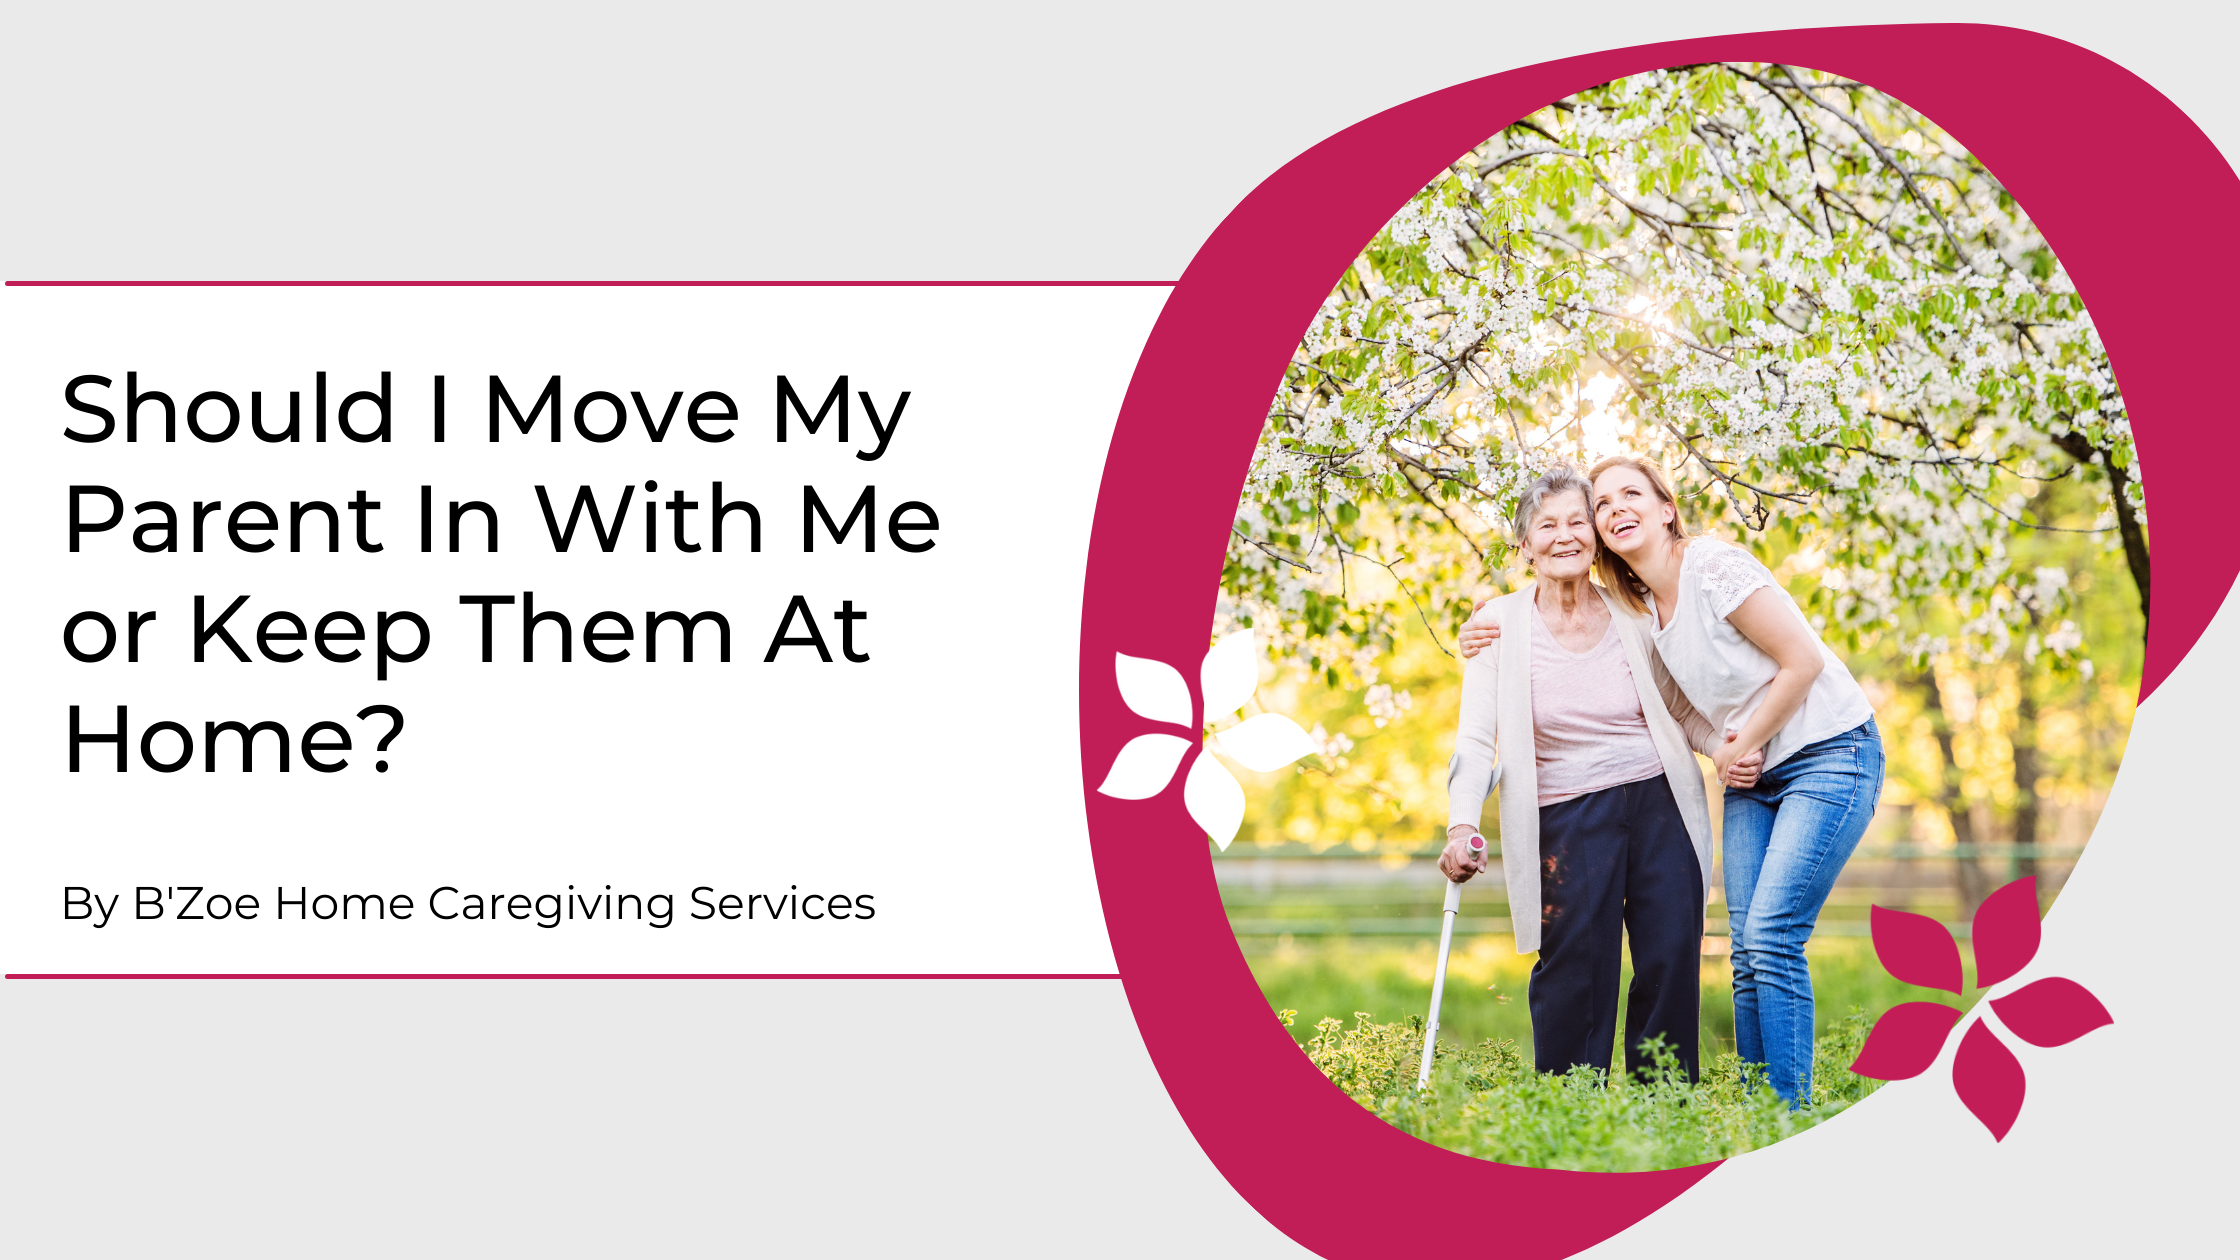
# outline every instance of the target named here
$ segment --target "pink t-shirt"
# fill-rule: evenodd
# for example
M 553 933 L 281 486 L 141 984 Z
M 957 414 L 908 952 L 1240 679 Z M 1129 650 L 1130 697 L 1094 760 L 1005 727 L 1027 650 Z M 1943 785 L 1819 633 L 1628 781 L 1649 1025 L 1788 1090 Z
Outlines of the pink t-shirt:
M 1643 780 L 1665 773 L 1663 764 L 1649 731 L 1621 639 L 1613 620 L 1599 643 L 1584 653 L 1569 652 L 1557 640 L 1534 603 L 1530 690 L 1539 806 L 1547 806 L 1596 791 Z

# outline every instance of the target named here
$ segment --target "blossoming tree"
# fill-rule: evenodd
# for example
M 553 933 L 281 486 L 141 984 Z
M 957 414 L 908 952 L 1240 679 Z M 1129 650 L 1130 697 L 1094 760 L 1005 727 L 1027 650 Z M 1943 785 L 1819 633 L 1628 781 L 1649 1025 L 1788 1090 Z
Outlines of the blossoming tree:
M 1446 634 L 1508 560 L 1505 521 L 1520 489 L 1550 463 L 1629 449 L 1659 456 L 1681 481 L 1693 524 L 1733 534 L 1781 530 L 1813 561 L 1809 607 L 1834 635 L 1893 636 L 1917 654 L 2003 655 L 2016 635 L 2038 663 L 2077 663 L 2078 633 L 2063 618 L 2068 574 L 2014 564 L 2007 546 L 2018 530 L 2052 527 L 2033 510 L 2051 481 L 2088 483 L 2102 516 L 2088 527 L 2125 555 L 2143 611 L 2148 600 L 2144 510 L 2130 428 L 2103 346 L 2057 257 L 1995 177 L 1933 123 L 1875 88 L 1781 65 L 1707 64 L 1631 76 L 1552 104 L 1463 155 L 1409 203 L 1364 250 L 1310 325 L 1274 399 L 1242 498 L 1224 576 L 1225 614 L 1255 626 L 1279 655 L 1337 682 L 1377 685 L 1375 663 L 1404 617 Z M 1360 579 L 1373 568 L 1391 575 L 1365 597 Z

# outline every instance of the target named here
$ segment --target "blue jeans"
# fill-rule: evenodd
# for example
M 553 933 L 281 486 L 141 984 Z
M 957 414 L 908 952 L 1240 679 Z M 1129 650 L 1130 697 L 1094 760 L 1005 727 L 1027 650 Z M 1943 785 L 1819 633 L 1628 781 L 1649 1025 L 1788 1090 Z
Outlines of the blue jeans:
M 1748 789 L 1725 790 L 1722 833 L 1725 894 L 1728 902 L 1737 1052 L 1745 1062 L 1765 1064 L 1768 1083 L 1793 1108 L 1811 1099 L 1815 1022 L 1814 996 L 1804 949 L 1825 899 L 1874 814 L 1884 779 L 1884 751 L 1873 719 L 1856 728 L 1799 749 Z

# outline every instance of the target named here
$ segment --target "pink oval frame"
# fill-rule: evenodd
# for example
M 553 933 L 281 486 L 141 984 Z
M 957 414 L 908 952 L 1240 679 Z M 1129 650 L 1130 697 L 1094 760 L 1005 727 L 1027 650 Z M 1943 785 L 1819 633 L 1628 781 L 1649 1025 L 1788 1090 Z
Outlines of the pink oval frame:
M 2240 182 L 2210 140 L 2169 100 L 2120 66 L 2085 49 L 2029 31 L 1971 24 L 1801 29 L 1707 38 L 1603 52 L 1501 73 L 1421 97 L 1341 131 L 1273 173 L 1227 217 L 1193 259 L 1153 328 L 1126 396 L 1102 481 L 1087 564 L 1079 676 L 1084 791 L 1106 925 L 1138 1026 L 1173 1101 L 1204 1150 L 1240 1194 L 1289 1237 L 1328 1257 L 1386 1253 L 1404 1220 L 1409 1250 L 1565 1257 L 1617 1233 L 1685 1191 L 1714 1166 L 1631 1174 L 1574 1173 L 1500 1165 L 1447 1152 L 1391 1129 L 1329 1085 L 1272 1017 L 1228 927 L 1199 830 L 1182 807 L 1180 777 L 1152 802 L 1115 801 L 1092 791 L 1124 742 L 1146 728 L 1121 702 L 1112 676 L 1115 651 L 1175 662 L 1195 686 L 1233 512 L 1268 402 L 1301 330 L 1359 249 L 1407 199 L 1456 156 L 1536 108 L 1581 88 L 1652 68 L 1716 60 L 1779 61 L 1868 80 L 1932 117 L 1993 169 L 2035 218 L 2083 293 L 2120 375 L 2145 466 L 2212 439 L 2223 403 L 2194 343 L 2164 336 L 2166 326 L 2212 326 L 2228 298 L 2170 268 L 2145 266 L 2117 234 L 2095 228 L 2128 212 L 2131 183 L 2071 180 L 2076 155 L 2124 151 L 2157 176 L 2156 198 L 2206 216 L 2207 235 L 2240 221 Z M 2240 555 L 2212 545 L 2207 511 L 2173 495 L 2154 505 L 2162 586 L 2145 661 L 2142 700 L 2197 640 L 2231 585 Z M 1480 1213 L 1426 1211 L 1432 1189 L 1534 1208 L 1504 1214 L 1497 1235 Z M 1331 1183 L 1332 1151 L 1345 1152 L 1339 1184 Z

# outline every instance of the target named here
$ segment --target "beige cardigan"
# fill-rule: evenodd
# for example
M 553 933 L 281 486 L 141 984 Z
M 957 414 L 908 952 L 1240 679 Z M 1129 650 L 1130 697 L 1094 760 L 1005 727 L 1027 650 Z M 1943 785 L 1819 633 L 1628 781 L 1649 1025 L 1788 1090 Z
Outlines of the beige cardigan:
M 1460 721 L 1449 771 L 1450 825 L 1479 825 L 1486 797 L 1500 784 L 1499 838 L 1518 953 L 1540 949 L 1541 908 L 1538 794 L 1530 686 L 1535 586 L 1530 585 L 1489 602 L 1473 620 L 1496 622 L 1503 632 L 1495 646 L 1464 662 Z M 1712 831 L 1703 774 L 1691 751 L 1712 755 L 1717 739 L 1709 723 L 1694 710 L 1655 654 L 1646 617 L 1632 613 L 1596 585 L 1616 624 L 1649 729 L 1698 859 L 1707 896 L 1712 874 Z M 1500 730 L 1523 736 L 1498 740 Z

